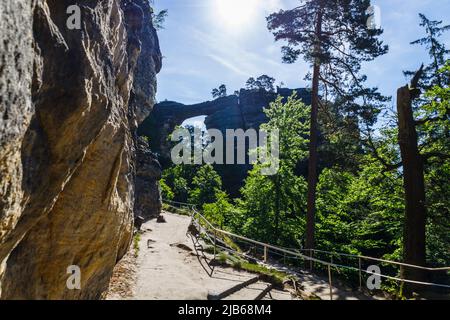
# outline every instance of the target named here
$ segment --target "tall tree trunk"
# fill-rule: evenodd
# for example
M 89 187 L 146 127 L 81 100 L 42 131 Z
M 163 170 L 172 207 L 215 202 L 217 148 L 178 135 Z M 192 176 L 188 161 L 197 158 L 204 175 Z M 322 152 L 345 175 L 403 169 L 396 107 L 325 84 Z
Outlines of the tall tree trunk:
M 310 129 L 309 159 L 308 178 L 308 191 L 307 206 L 306 229 L 306 249 L 315 249 L 315 222 L 316 200 L 317 175 L 318 157 L 318 119 L 319 97 L 319 85 L 320 63 L 320 54 L 321 50 L 320 37 L 322 30 L 322 13 L 318 12 L 315 32 L 316 32 L 317 41 L 315 49 L 315 54 L 316 54 L 313 73 L 312 94 Z
M 424 175 L 424 164 L 418 148 L 418 138 L 413 114 L 412 103 L 414 99 L 418 97 L 420 91 L 416 88 L 418 80 L 422 72 L 421 69 L 414 78 L 411 85 L 400 88 L 397 93 L 397 108 L 399 125 L 398 130 L 398 139 L 401 152 L 403 167 L 405 199 L 406 208 L 405 213 L 404 233 L 403 237 L 404 245 L 404 263 L 425 266 L 426 262 L 426 240 L 425 236 L 426 216 Z M 406 267 L 402 269 L 402 274 L 406 279 L 421 281 L 425 280 L 425 273 L 423 270 Z M 413 286 L 408 285 L 409 291 L 413 289 L 418 289 Z

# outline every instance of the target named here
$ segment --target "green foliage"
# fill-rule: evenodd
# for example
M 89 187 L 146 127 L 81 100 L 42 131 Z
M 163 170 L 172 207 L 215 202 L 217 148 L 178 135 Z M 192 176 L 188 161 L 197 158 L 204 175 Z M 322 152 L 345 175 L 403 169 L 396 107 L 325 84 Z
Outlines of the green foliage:
M 344 116 L 339 113 L 339 109 L 335 104 L 329 103 L 326 107 L 319 110 L 318 118 L 321 135 L 320 143 L 318 149 L 320 161 L 319 168 L 328 167 L 335 167 L 355 173 L 358 171 L 359 164 L 363 153 L 361 139 L 361 131 L 359 127 L 359 121 L 357 117 Z
M 439 156 L 445 154 L 450 155 L 450 142 L 449 137 L 450 123 L 449 119 L 450 113 L 450 89 L 449 84 L 443 86 L 435 85 L 425 93 L 426 103 L 420 106 L 416 112 L 418 118 L 420 119 L 418 129 L 422 145 L 422 154 L 430 154 L 434 153 L 435 157 L 439 158 Z M 446 64 L 439 72 L 439 74 L 450 73 L 450 60 L 448 60 Z
M 426 98 L 429 102 L 424 105 L 421 109 L 423 113 L 421 118 L 425 119 L 419 127 L 421 138 L 421 145 L 422 153 L 426 161 L 425 179 L 428 216 L 427 233 L 427 257 L 431 264 L 441 266 L 445 265 L 450 265 L 450 234 L 449 230 L 450 222 L 450 189 L 449 185 L 450 177 L 450 122 L 449 118 L 450 108 L 450 85 L 441 86 L 436 85 L 426 92 Z M 450 74 L 450 59 L 439 72 Z
M 450 51 L 446 48 L 445 44 L 439 41 L 439 39 L 445 32 L 450 31 L 450 25 L 442 25 L 443 21 L 434 21 L 429 19 L 423 14 L 419 14 L 421 21 L 420 25 L 425 29 L 426 36 L 411 42 L 412 45 L 420 45 L 426 48 L 431 61 L 424 69 L 424 71 L 419 83 L 419 87 L 429 90 L 435 86 L 439 86 L 441 87 L 450 82 L 450 74 L 449 70 L 439 71 L 445 64 Z M 414 76 L 415 71 L 407 71 L 403 73 L 409 78 Z
M 217 200 L 213 203 L 205 203 L 203 206 L 203 213 L 206 218 L 211 222 L 216 225 L 222 230 L 229 226 L 237 225 L 240 221 L 236 221 L 236 216 L 238 216 L 235 208 L 229 199 L 226 193 L 220 191 L 216 193 Z
M 160 182 L 161 194 L 164 200 L 174 200 L 175 196 L 174 192 L 171 189 L 166 183 L 164 179 L 161 179 Z
M 266 75 L 262 75 L 257 78 L 256 79 L 252 77 L 247 80 L 246 85 L 246 89 L 249 90 L 264 90 L 268 92 L 275 92 L 275 86 L 274 86 L 276 79 Z
M 222 182 L 220 177 L 211 165 L 198 166 L 181 164 L 183 165 L 177 165 L 165 170 L 163 173 L 163 179 L 161 184 L 161 188 L 164 199 L 187 203 L 188 202 L 197 205 L 199 209 L 206 203 L 213 203 L 219 199 L 227 196 L 222 190 Z
M 197 168 L 196 166 L 186 165 L 177 165 L 165 170 L 163 176 L 164 184 L 168 186 L 174 195 L 172 200 L 180 202 L 187 202 L 189 193 L 191 188 L 191 183 L 196 172 Z
M 355 254 L 361 254 L 378 257 L 395 253 L 399 248 L 399 240 L 402 234 L 403 200 L 401 196 L 402 188 L 402 182 L 397 172 L 393 172 L 384 177 L 380 174 L 380 167 L 369 159 L 358 175 L 341 171 L 337 168 L 325 169 L 320 175 L 318 187 L 317 212 L 317 245 L 323 250 Z
M 217 98 L 226 97 L 227 95 L 227 89 L 225 85 L 223 84 L 218 87 L 219 88 L 214 88 L 211 93 L 213 97 L 213 98 Z
M 370 6 L 370 0 L 350 0 L 346 1 L 330 0 L 326 1 L 318 0 L 305 0 L 301 4 L 292 9 L 279 11 L 267 17 L 268 28 L 273 34 L 276 41 L 285 41 L 286 45 L 282 47 L 283 63 L 295 63 L 300 57 L 312 66 L 319 62 L 320 69 L 319 76 L 321 96 L 323 102 L 332 102 L 339 107 L 340 114 L 352 117 L 356 117 L 370 125 L 374 123 L 381 107 L 389 99 L 380 94 L 377 88 L 370 88 L 365 86 L 367 76 L 360 73 L 363 62 L 367 62 L 387 53 L 388 48 L 379 38 L 384 31 L 380 29 L 371 29 L 367 27 L 368 16 L 367 10 Z M 307 74 L 306 80 L 311 80 L 311 74 Z
M 450 266 L 450 235 L 449 231 L 450 221 L 450 190 L 449 186 L 450 176 L 450 164 L 449 113 L 450 89 L 448 85 L 443 86 L 435 85 L 424 93 L 424 97 L 416 106 L 417 130 L 419 137 L 419 148 L 424 160 L 425 170 L 424 174 L 425 182 L 427 216 L 426 235 L 426 244 L 427 264 L 434 266 Z M 374 248 L 358 246 L 353 247 L 363 253 L 379 256 L 383 256 L 388 259 L 402 261 L 402 229 L 404 210 L 403 178 L 401 170 L 389 170 L 377 160 L 366 156 L 361 162 L 357 176 L 362 178 L 361 190 L 377 202 L 371 202 L 364 205 L 364 211 L 371 215 L 376 213 L 385 219 L 378 225 L 381 232 L 378 236 L 357 225 L 367 236 L 371 247 L 376 239 L 378 243 Z M 377 158 L 382 158 L 384 163 L 400 163 L 397 137 L 398 133 L 396 126 L 381 130 L 382 136 L 373 142 L 377 150 Z M 450 65 L 448 61 L 440 73 L 446 73 L 450 71 Z M 364 180 L 370 181 L 372 176 L 376 183 L 366 185 Z M 341 198 L 338 203 L 341 207 L 347 200 Z M 352 234 L 352 239 L 359 239 Z M 428 78 L 431 83 L 436 80 Z M 334 246 L 329 242 L 329 248 Z M 382 205 L 374 207 L 376 203 Z M 318 193 L 324 195 L 323 191 Z M 338 209 L 333 208 L 329 211 Z M 330 237 L 329 233 L 326 238 Z
M 164 29 L 164 24 L 166 19 L 168 15 L 168 10 L 166 9 L 159 11 L 161 12 L 155 13 L 153 10 L 154 2 L 153 0 L 149 0 L 151 8 L 152 6 L 152 10 L 151 17 L 153 26 L 156 30 L 160 30 Z
M 298 246 L 299 241 L 303 238 L 304 228 L 304 209 L 306 202 L 306 183 L 304 178 L 293 175 L 291 171 L 282 170 L 274 177 L 260 175 L 261 166 L 256 166 L 250 173 L 241 191 L 243 199 L 237 202 L 238 206 L 242 213 L 243 222 L 236 231 L 244 235 L 261 241 L 288 246 Z M 276 201 L 278 196 L 279 202 Z
M 202 165 L 193 177 L 191 189 L 189 191 L 189 203 L 194 204 L 201 208 L 203 204 L 214 203 L 218 198 L 218 194 L 222 193 L 221 192 L 222 184 L 221 178 L 213 168 L 211 165 Z
M 141 235 L 139 232 L 135 234 L 133 238 L 133 242 L 134 256 L 137 258 L 139 254 L 140 248 Z
M 308 141 L 306 137 L 309 123 L 305 120 L 310 109 L 292 95 L 285 104 L 280 97 L 268 107 L 265 111 L 269 121 L 260 128 L 266 131 L 279 130 L 279 145 L 280 149 L 279 170 L 276 175 L 268 176 L 261 174 L 262 165 L 260 164 L 254 166 L 245 182 L 245 186 L 241 189 L 242 197 L 237 203 L 239 211 L 235 214 L 242 219 L 240 225 L 235 226 L 238 232 L 258 240 L 285 245 L 297 244 L 302 239 L 304 228 L 304 219 L 303 214 L 305 205 L 306 183 L 303 177 L 296 176 L 294 171 L 298 162 L 306 157 Z M 259 150 L 260 153 L 266 150 Z

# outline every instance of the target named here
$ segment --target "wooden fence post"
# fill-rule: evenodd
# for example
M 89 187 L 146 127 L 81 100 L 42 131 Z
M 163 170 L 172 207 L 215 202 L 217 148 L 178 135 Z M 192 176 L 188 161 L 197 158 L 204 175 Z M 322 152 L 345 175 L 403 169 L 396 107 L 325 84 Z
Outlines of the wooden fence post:
M 333 300 L 333 293 L 332 284 L 331 269 L 331 265 L 328 265 L 328 272 L 329 282 L 330 296 L 330 300 Z
M 360 257 L 359 259 L 359 288 L 361 292 L 362 290 L 362 262 Z
M 217 239 L 216 230 L 214 230 L 214 260 L 216 260 L 216 245 Z

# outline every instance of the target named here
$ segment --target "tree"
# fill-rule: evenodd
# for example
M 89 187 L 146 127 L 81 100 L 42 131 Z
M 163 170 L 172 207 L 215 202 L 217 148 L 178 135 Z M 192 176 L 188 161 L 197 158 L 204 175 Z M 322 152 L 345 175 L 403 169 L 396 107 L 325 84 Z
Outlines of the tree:
M 217 98 L 226 97 L 227 95 L 227 90 L 226 85 L 223 84 L 216 88 L 213 89 L 211 95 L 212 93 L 213 98 Z
M 328 102 L 327 107 L 320 110 L 318 116 L 319 127 L 320 133 L 318 150 L 319 154 L 319 168 L 328 168 L 335 167 L 355 173 L 359 170 L 359 164 L 363 153 L 362 138 L 362 131 L 359 127 L 359 121 L 357 117 L 353 116 L 347 116 L 340 114 L 338 106 Z
M 448 249 L 450 245 L 450 234 L 447 229 L 450 224 L 450 141 L 449 136 L 450 128 L 450 124 L 448 112 L 450 108 L 450 85 L 441 87 L 435 86 L 426 93 L 426 98 L 429 102 L 423 107 L 425 114 L 424 118 L 429 120 L 419 127 L 425 142 L 421 144 L 421 151 L 425 158 L 425 177 L 427 208 L 427 215 L 428 213 L 426 236 L 427 242 L 427 262 L 433 266 L 445 266 L 450 265 L 450 252 Z M 450 61 L 448 61 L 442 71 L 450 74 Z
M 400 148 L 401 161 L 397 163 L 386 159 L 369 136 L 369 146 L 378 161 L 383 164 L 383 172 L 388 172 L 402 168 L 405 210 L 404 211 L 403 246 L 403 261 L 407 264 L 427 266 L 427 246 L 429 250 L 429 255 L 431 262 L 449 261 L 443 256 L 437 257 L 435 253 L 440 246 L 448 246 L 448 230 L 443 232 L 441 226 L 449 223 L 447 192 L 448 186 L 450 150 L 449 135 L 450 124 L 448 111 L 450 104 L 450 89 L 448 84 L 442 87 L 436 85 L 425 93 L 424 98 L 425 104 L 417 104 L 414 111 L 414 101 L 420 97 L 419 81 L 423 75 L 424 65 L 415 74 L 411 83 L 398 89 L 397 96 L 397 108 L 398 120 L 396 129 L 398 133 L 397 142 Z M 428 276 L 424 270 L 404 266 L 402 270 L 403 277 L 411 280 L 426 281 Z M 412 284 L 405 284 L 405 291 L 408 295 L 415 290 L 422 290 L 423 287 Z M 450 71 L 450 60 L 446 66 L 435 74 L 435 78 Z M 427 235 L 433 237 L 434 243 L 427 242 Z M 429 78 L 430 83 L 436 82 L 434 78 Z M 416 119 L 419 114 L 423 119 Z
M 439 86 L 442 87 L 450 82 L 450 73 L 440 71 L 445 65 L 445 63 L 450 52 L 439 39 L 443 33 L 450 30 L 450 25 L 442 26 L 443 21 L 434 21 L 430 20 L 423 14 L 419 14 L 421 21 L 420 26 L 425 27 L 426 36 L 410 43 L 413 45 L 420 45 L 425 46 L 431 59 L 431 63 L 423 69 L 421 78 L 419 80 L 418 87 L 427 90 L 429 90 L 435 86 Z M 406 77 L 411 77 L 416 73 L 412 71 L 405 71 L 404 73 Z
M 175 195 L 171 189 L 166 183 L 164 179 L 161 179 L 159 182 L 160 185 L 161 195 L 164 200 L 170 200 L 170 201 L 174 200 Z
M 192 187 L 189 193 L 189 203 L 195 204 L 201 208 L 205 204 L 209 203 L 213 203 L 217 201 L 218 195 L 222 190 L 222 183 L 221 178 L 211 165 L 202 165 L 198 170 L 192 180 Z
M 444 265 L 448 263 L 450 257 L 446 253 L 449 242 L 448 231 L 443 231 L 442 226 L 448 225 L 450 221 L 448 209 L 448 188 L 450 160 L 450 146 L 448 134 L 450 127 L 448 108 L 450 104 L 450 90 L 448 85 L 443 87 L 435 86 L 425 93 L 423 101 L 429 101 L 424 104 L 417 104 L 414 111 L 414 101 L 420 97 L 419 80 L 423 74 L 424 66 L 422 66 L 412 79 L 411 83 L 398 89 L 397 96 L 397 109 L 398 121 L 393 129 L 397 134 L 396 144 L 398 144 L 400 161 L 391 157 L 387 157 L 383 151 L 383 141 L 375 141 L 369 136 L 368 145 L 373 155 L 382 166 L 382 175 L 388 174 L 393 171 L 401 173 L 403 180 L 403 189 L 400 195 L 403 199 L 404 206 L 402 258 L 404 263 L 413 265 L 428 266 L 428 261 L 435 265 Z M 403 266 L 402 274 L 405 279 L 420 281 L 427 281 L 427 274 L 425 270 Z M 404 293 L 409 294 L 414 291 L 421 291 L 425 287 L 418 285 L 405 283 Z M 447 66 L 438 72 L 443 73 L 450 71 L 450 61 Z M 423 120 L 416 120 L 417 115 L 422 115 Z M 427 237 L 433 239 L 427 241 Z
M 228 227 L 235 225 L 234 217 L 235 209 L 231 203 L 226 193 L 224 192 L 219 192 L 216 194 L 217 200 L 213 203 L 205 203 L 203 206 L 203 213 L 206 218 L 210 221 L 219 226 L 220 229 L 228 229 Z
M 188 202 L 188 195 L 191 188 L 190 183 L 198 167 L 189 165 L 177 165 L 163 171 L 163 184 L 161 184 L 162 190 L 165 194 L 172 198 L 167 200 L 174 200 L 180 202 Z
M 423 65 L 409 85 L 399 88 L 397 95 L 398 129 L 398 142 L 400 147 L 404 174 L 405 204 L 404 247 L 404 262 L 410 264 L 422 266 L 426 266 L 426 240 L 425 236 L 426 216 L 425 193 L 424 170 L 424 163 L 419 151 L 417 130 L 415 125 L 412 104 L 414 100 L 420 96 L 420 91 L 417 86 L 423 70 Z M 425 281 L 425 272 L 420 269 L 409 268 L 405 267 L 403 271 L 403 276 L 407 279 L 421 281 Z
M 269 30 L 273 32 L 275 39 L 287 41 L 287 46 L 282 47 L 283 61 L 287 63 L 294 63 L 300 55 L 312 66 L 312 75 L 307 75 L 307 79 L 312 81 L 312 104 L 311 109 L 308 184 L 307 229 L 306 248 L 314 248 L 314 241 L 318 155 L 318 112 L 320 107 L 325 108 L 327 103 L 322 103 L 334 98 L 334 103 L 338 106 L 341 112 L 350 116 L 355 116 L 370 125 L 374 123 L 380 107 L 387 99 L 379 94 L 376 88 L 365 88 L 366 75 L 359 75 L 362 61 L 370 61 L 377 57 L 386 53 L 388 49 L 378 38 L 384 31 L 367 27 L 368 16 L 366 12 L 370 5 L 370 0 L 308 0 L 292 10 L 282 10 L 267 17 Z
M 261 130 L 268 132 L 279 129 L 279 170 L 275 175 L 269 176 L 260 174 L 263 164 L 257 164 L 250 172 L 241 191 L 243 199 L 237 204 L 243 213 L 243 222 L 239 231 L 248 236 L 260 240 L 287 246 L 298 243 L 302 239 L 304 222 L 302 214 L 305 203 L 306 184 L 303 177 L 296 176 L 294 172 L 297 163 L 307 156 L 307 134 L 308 122 L 307 115 L 310 109 L 293 95 L 283 104 L 281 96 L 267 108 L 264 111 L 269 121 L 261 126 Z M 265 148 L 260 148 L 257 152 L 266 152 Z
M 402 196 L 402 185 L 400 172 L 392 171 L 383 175 L 382 168 L 379 163 L 374 162 L 370 155 L 366 155 L 360 163 L 361 169 L 356 173 L 345 171 L 338 167 L 324 169 L 320 174 L 318 186 L 317 215 L 318 224 L 317 231 L 317 242 L 322 250 L 370 256 L 396 260 L 401 257 L 401 241 L 404 206 Z M 397 269 L 390 275 L 397 276 Z
M 275 87 L 274 85 L 276 80 L 273 78 L 269 76 L 265 75 L 260 75 L 256 80 L 252 77 L 247 80 L 246 85 L 246 89 L 249 90 L 264 90 L 268 92 L 275 92 Z
M 166 19 L 168 15 L 168 10 L 166 9 L 162 10 L 159 12 L 158 13 L 154 12 L 154 0 L 149 0 L 149 2 L 151 9 L 151 17 L 153 26 L 156 30 L 160 30 L 164 29 L 164 24 Z
M 431 21 L 424 15 L 420 13 L 421 25 L 425 28 L 426 36 L 411 43 L 412 45 L 419 44 L 425 46 L 432 61 L 415 73 L 408 71 L 403 73 L 408 76 L 414 74 L 411 84 L 399 89 L 397 100 L 398 126 L 398 142 L 400 147 L 404 177 L 405 203 L 405 214 L 403 258 L 404 263 L 425 266 L 427 262 L 427 254 L 426 227 L 429 216 L 428 209 L 430 202 L 426 200 L 426 181 L 425 168 L 432 169 L 434 161 L 438 161 L 440 166 L 450 158 L 449 137 L 449 118 L 450 114 L 449 99 L 450 70 L 448 56 L 450 52 L 439 39 L 445 31 L 450 30 L 450 25 L 442 26 L 442 21 Z M 402 271 L 405 278 L 420 281 L 426 280 L 426 274 L 423 270 L 404 267 Z M 407 291 L 421 288 L 409 285 Z M 425 91 L 425 94 L 421 96 L 421 91 Z

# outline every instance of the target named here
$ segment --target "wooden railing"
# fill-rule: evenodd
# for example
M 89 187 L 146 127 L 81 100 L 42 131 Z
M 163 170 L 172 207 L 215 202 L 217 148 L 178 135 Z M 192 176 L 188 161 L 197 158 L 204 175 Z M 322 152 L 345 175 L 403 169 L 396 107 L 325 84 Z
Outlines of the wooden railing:
M 419 269 L 431 272 L 450 272 L 450 267 L 434 268 L 414 265 L 361 255 L 356 255 L 311 249 L 299 249 L 285 248 L 258 241 L 217 228 L 197 210 L 195 205 L 185 203 L 169 201 L 163 201 L 169 206 L 176 208 L 184 208 L 191 211 L 191 223 L 195 225 L 205 238 L 214 248 L 214 258 L 219 249 L 246 258 L 250 258 L 269 265 L 269 252 L 277 254 L 284 257 L 299 259 L 309 263 L 310 269 L 313 269 L 313 264 L 318 264 L 323 266 L 327 270 L 330 293 L 330 300 L 333 296 L 332 279 L 332 274 L 333 268 L 339 270 L 348 270 L 357 272 L 359 279 L 359 284 L 362 290 L 363 274 L 392 280 L 401 283 L 410 283 L 424 286 L 450 289 L 450 285 L 437 283 L 418 281 L 403 278 L 402 276 L 390 276 L 385 274 L 370 272 L 362 267 L 362 261 L 372 261 L 399 267 Z M 242 252 L 231 246 L 225 239 L 231 238 L 245 244 L 245 248 L 252 248 L 247 252 Z M 332 257 L 345 257 L 353 259 L 358 262 L 358 266 L 351 266 L 337 263 Z M 329 256 L 329 262 L 314 256 L 319 253 Z M 262 256 L 257 256 L 257 248 L 261 248 Z M 250 253 L 253 249 L 254 253 Z

